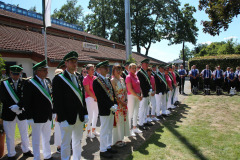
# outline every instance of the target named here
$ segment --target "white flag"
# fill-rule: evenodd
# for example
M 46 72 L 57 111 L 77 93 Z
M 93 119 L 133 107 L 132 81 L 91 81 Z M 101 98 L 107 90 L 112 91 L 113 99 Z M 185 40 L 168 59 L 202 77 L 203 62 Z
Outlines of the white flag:
M 51 26 L 51 0 L 43 0 L 44 5 L 45 3 L 44 16 L 44 21 L 45 27 Z

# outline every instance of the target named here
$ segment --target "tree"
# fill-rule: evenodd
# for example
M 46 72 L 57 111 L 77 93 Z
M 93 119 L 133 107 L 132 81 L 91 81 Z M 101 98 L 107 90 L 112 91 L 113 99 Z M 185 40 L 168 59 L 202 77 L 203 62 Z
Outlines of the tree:
M 34 6 L 30 8 L 29 11 L 37 12 L 36 7 L 37 6 Z
M 5 65 L 5 61 L 1 58 L 1 54 L 0 56 L 0 71 L 1 71 L 3 70 L 1 69 L 3 69 Z M 0 80 L 2 76 L 1 73 L 2 72 L 0 72 Z
M 219 55 L 226 54 L 234 54 L 235 53 L 233 40 L 231 39 L 232 40 L 228 40 L 227 43 L 226 43 L 219 47 L 218 51 L 217 51 Z
M 145 55 L 148 55 L 149 50 L 153 42 L 154 43 L 159 42 L 166 37 L 167 31 L 173 26 L 168 23 L 175 23 L 173 19 L 177 16 L 177 9 L 180 5 L 178 0 L 173 1 L 165 0 L 149 0 L 145 1 L 141 0 L 131 0 L 130 8 L 131 14 L 132 45 L 137 47 L 137 52 L 141 53 L 141 47 L 144 47 L 146 50 Z M 87 31 L 95 35 L 105 38 L 109 38 L 119 43 L 124 44 L 125 40 L 125 23 L 124 4 L 124 0 L 90 0 L 88 8 L 91 9 L 93 13 L 86 16 Z
M 184 46 L 185 42 L 189 42 L 193 44 L 196 44 L 197 39 L 195 38 L 199 35 L 197 34 L 198 30 L 198 27 L 197 29 L 196 24 L 197 20 L 193 17 L 193 15 L 196 11 L 195 7 L 188 5 L 190 4 L 185 4 L 183 8 L 180 10 L 178 10 L 178 13 L 176 19 L 176 24 L 172 24 L 177 26 L 175 27 L 170 27 L 174 30 L 170 30 L 169 35 L 168 33 L 168 38 L 170 42 L 170 44 L 176 44 L 183 43 L 182 54 L 184 69 L 185 67 L 185 56 L 186 58 L 184 51 L 185 51 Z M 189 52 L 188 54 L 190 54 Z
M 199 0 L 199 10 L 205 10 L 205 13 L 208 14 L 210 21 L 202 21 L 203 27 L 204 25 L 203 31 L 204 33 L 208 33 L 213 36 L 221 34 L 220 33 L 222 28 L 225 32 L 228 28 L 229 27 L 229 23 L 231 23 L 234 17 L 237 17 L 240 13 L 240 1 L 238 0 Z
M 55 9 L 53 15 L 52 13 L 52 18 L 60 19 L 69 23 L 73 24 L 80 25 L 84 28 L 84 24 L 83 19 L 84 19 L 83 12 L 83 7 L 82 9 L 81 5 L 76 6 L 77 2 L 77 0 L 67 0 L 67 4 L 64 4 L 59 10 Z
M 131 2 L 132 26 L 132 43 L 137 46 L 137 52 L 141 53 L 141 47 L 145 48 L 146 52 L 145 51 L 145 55 L 148 55 L 149 50 L 152 44 L 153 43 L 160 42 L 161 40 L 166 38 L 168 31 L 169 30 L 170 30 L 173 25 L 170 24 L 175 23 L 174 19 L 177 15 L 177 10 L 180 5 L 179 1 L 177 0 L 173 1 L 165 0 L 150 0 L 146 1 L 138 0 L 132 0 Z
M 184 59 L 187 61 L 192 58 L 193 58 L 193 56 L 189 48 L 190 47 L 185 46 L 184 51 L 184 57 L 185 55 Z M 179 59 L 182 59 L 183 61 L 183 50 L 180 50 Z
M 90 33 L 100 37 L 107 38 L 109 37 L 110 31 L 114 26 L 113 21 L 114 18 L 113 13 L 112 0 L 90 0 L 89 3 L 88 8 L 94 13 L 86 15 L 85 19 L 87 26 L 87 27 L 86 31 Z

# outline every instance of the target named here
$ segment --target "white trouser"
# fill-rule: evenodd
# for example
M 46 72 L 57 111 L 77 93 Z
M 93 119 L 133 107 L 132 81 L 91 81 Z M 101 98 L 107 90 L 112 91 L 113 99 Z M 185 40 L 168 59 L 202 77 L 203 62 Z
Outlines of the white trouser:
M 162 114 L 168 114 L 166 112 L 167 108 L 166 93 L 164 94 L 160 93 L 155 95 L 156 101 L 156 115 L 158 116 L 162 115 L 160 113 L 161 110 L 162 112 Z
M 33 123 L 31 122 L 30 124 L 32 128 L 32 143 L 34 158 L 34 160 L 40 160 L 40 140 L 42 137 L 42 141 L 43 155 L 44 159 L 48 159 L 51 158 L 50 138 L 51 134 L 51 121 L 48 120 L 47 122 L 43 123 Z
M 87 124 L 87 130 L 90 130 L 91 129 L 91 125 L 92 123 L 92 128 L 96 128 L 96 126 L 98 115 L 98 108 L 97 101 L 96 103 L 92 97 L 89 97 L 85 99 L 86 101 L 87 108 L 88 112 L 88 116 L 89 120 Z
M 171 100 L 173 91 L 168 91 L 168 96 L 167 94 L 168 98 L 167 105 L 167 109 L 171 108 Z
M 71 156 L 70 147 L 71 139 L 72 141 L 73 159 L 74 160 L 80 160 L 81 158 L 81 142 L 83 134 L 83 127 L 84 123 L 80 121 L 79 116 L 77 116 L 77 119 L 75 124 L 73 125 L 64 126 L 64 125 L 60 123 L 61 133 L 62 137 L 61 150 L 61 159 L 64 160 L 69 160 Z
M 128 112 L 129 124 L 129 128 L 131 128 L 131 120 L 133 117 L 133 126 L 137 126 L 137 118 L 139 110 L 139 100 L 136 96 L 130 95 L 128 95 L 128 104 L 127 102 Z
M 155 94 L 154 96 L 150 96 L 150 100 L 152 108 L 151 113 L 151 115 L 155 115 L 156 109 L 156 101 Z M 149 114 L 149 109 L 147 113 Z
M 55 146 L 58 146 L 56 147 L 61 146 L 61 142 L 62 142 L 61 138 L 61 134 L 60 123 L 59 122 L 55 122 L 54 135 L 54 142 Z
M 179 86 L 177 86 L 175 92 L 173 103 L 176 103 L 174 102 L 178 101 L 179 90 Z
M 142 126 L 144 125 L 142 124 L 144 124 L 147 113 L 149 98 L 150 97 L 143 97 L 141 101 L 140 100 L 139 113 L 139 125 Z
M 106 149 L 110 149 L 112 144 L 112 135 L 114 119 L 114 114 L 113 116 L 112 111 L 109 116 L 100 116 L 101 125 L 100 130 L 101 128 L 100 133 L 100 152 L 105 152 L 108 150 Z
M 12 121 L 5 121 L 4 119 L 3 124 L 4 130 L 6 134 L 6 140 L 8 152 L 8 157 L 12 157 L 16 155 L 14 139 L 15 138 L 15 134 L 16 122 L 18 125 L 19 130 L 21 137 L 21 147 L 24 154 L 30 150 L 29 147 L 28 129 L 28 127 L 27 120 L 24 120 L 20 121 L 17 116 L 16 116 L 14 120 Z

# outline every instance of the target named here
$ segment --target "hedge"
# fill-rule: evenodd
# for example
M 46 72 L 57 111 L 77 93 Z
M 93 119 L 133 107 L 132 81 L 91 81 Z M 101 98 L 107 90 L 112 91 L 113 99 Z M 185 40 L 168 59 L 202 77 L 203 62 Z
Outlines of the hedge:
M 226 68 L 229 67 L 233 68 L 235 72 L 237 66 L 240 66 L 240 55 L 232 54 L 234 55 L 227 55 L 209 56 L 197 57 L 193 58 L 188 61 L 189 70 L 190 70 L 192 65 L 196 65 L 196 68 L 199 69 L 199 72 L 206 68 L 206 64 L 208 64 L 210 69 L 210 70 L 214 71 L 216 66 L 220 65 L 222 70 L 225 71 L 226 71 Z M 201 84 L 203 83 L 201 79 L 200 82 L 199 86 L 201 89 L 203 85 Z M 211 88 L 214 89 L 214 83 Z

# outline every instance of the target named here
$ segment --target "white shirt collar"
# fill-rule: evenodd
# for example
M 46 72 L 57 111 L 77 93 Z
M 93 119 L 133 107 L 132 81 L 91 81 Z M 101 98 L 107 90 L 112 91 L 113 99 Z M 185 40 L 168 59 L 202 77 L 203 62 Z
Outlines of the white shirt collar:
M 69 75 L 71 79 L 72 77 L 73 74 L 75 76 L 76 76 L 75 71 L 72 75 L 67 69 L 66 70 L 66 71 Z
M 36 77 L 40 80 L 38 81 L 43 82 L 41 81 L 45 79 L 42 79 L 36 75 Z
M 105 80 L 107 78 L 105 77 L 99 73 L 98 75 L 103 79 Z
M 13 82 L 17 82 L 18 84 L 19 80 L 19 79 L 16 81 L 12 79 Z

